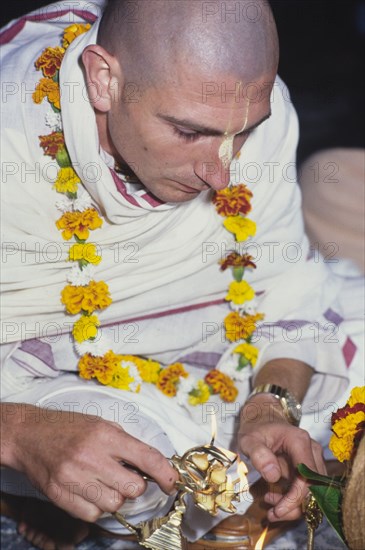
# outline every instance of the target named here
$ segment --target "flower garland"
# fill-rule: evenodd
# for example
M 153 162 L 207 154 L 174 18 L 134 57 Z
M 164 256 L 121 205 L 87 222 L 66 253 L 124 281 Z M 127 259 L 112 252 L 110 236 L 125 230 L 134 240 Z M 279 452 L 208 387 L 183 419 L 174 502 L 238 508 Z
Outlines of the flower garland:
M 365 429 L 365 386 L 353 388 L 349 398 L 345 406 L 337 410 L 331 417 L 332 430 L 333 434 L 329 443 L 329 448 L 337 459 L 341 462 L 352 460 Z
M 62 47 L 46 48 L 35 62 L 36 69 L 42 71 L 43 76 L 37 85 L 33 97 L 34 102 L 39 105 L 46 97 L 52 109 L 46 116 L 46 124 L 53 131 L 48 135 L 39 137 L 44 154 L 55 160 L 60 168 L 53 186 L 57 192 L 64 195 L 64 199 L 57 202 L 56 206 L 63 214 L 55 223 L 65 241 L 75 240 L 70 247 L 68 261 L 74 262 L 67 279 L 68 283 L 61 293 L 61 301 L 69 315 L 80 315 L 73 325 L 72 332 L 77 353 L 81 356 L 78 366 L 80 376 L 85 379 L 97 379 L 101 384 L 138 393 L 143 382 L 153 384 L 167 397 L 176 397 L 181 405 L 188 403 L 194 406 L 206 402 L 214 394 L 219 395 L 223 401 L 232 402 L 237 398 L 238 390 L 233 381 L 242 379 L 242 368 L 255 365 L 259 351 L 251 342 L 251 337 L 263 315 L 256 313 L 253 288 L 243 279 L 245 269 L 256 268 L 250 255 L 231 252 L 220 264 L 222 270 L 232 268 L 234 281 L 230 285 L 225 299 L 230 303 L 232 310 L 224 320 L 227 341 L 238 342 L 232 353 L 232 362 L 228 362 L 220 370 L 214 369 L 208 372 L 204 379 L 194 380 L 179 362 L 163 368 L 158 362 L 137 356 L 116 354 L 110 349 L 110 344 L 100 330 L 100 321 L 96 312 L 108 307 L 112 302 L 108 286 L 104 281 L 94 281 L 95 266 L 103 260 L 98 253 L 96 244 L 88 241 L 91 232 L 100 228 L 104 221 L 92 205 L 90 196 L 85 191 L 68 155 L 62 129 L 60 100 L 59 73 L 62 60 L 68 47 L 76 37 L 90 29 L 90 24 L 73 24 L 66 28 L 63 35 Z M 217 211 L 224 219 L 223 224 L 228 231 L 234 234 L 236 242 L 241 242 L 255 235 L 256 224 L 246 216 L 251 209 L 252 194 L 245 185 L 241 184 L 215 193 L 213 200 Z

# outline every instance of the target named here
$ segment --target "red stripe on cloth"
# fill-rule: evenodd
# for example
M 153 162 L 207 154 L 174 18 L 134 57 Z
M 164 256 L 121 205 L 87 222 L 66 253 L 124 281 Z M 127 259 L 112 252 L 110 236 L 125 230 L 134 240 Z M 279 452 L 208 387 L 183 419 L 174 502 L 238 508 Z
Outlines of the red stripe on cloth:
M 0 33 L 0 45 L 2 45 L 11 42 L 21 31 L 24 27 L 27 21 L 31 21 L 36 22 L 54 19 L 58 17 L 62 17 L 68 13 L 73 13 L 78 16 L 84 19 L 85 21 L 93 23 L 97 19 L 96 15 L 90 12 L 82 10 L 74 10 L 63 10 L 59 12 L 44 13 L 44 14 L 41 13 L 32 15 L 28 15 L 21 18 L 16 21 L 12 26 Z
M 349 368 L 351 364 L 355 354 L 357 350 L 357 347 L 351 338 L 348 337 L 342 349 L 343 354 L 347 368 Z
M 104 327 L 113 326 L 128 323 L 147 320 L 154 319 L 176 314 L 183 313 L 190 311 L 201 309 L 215 305 L 219 305 L 228 302 L 223 298 L 203 303 L 195 304 L 187 306 L 184 306 L 170 310 L 146 315 L 142 316 L 129 318 L 118 322 L 103 324 Z
M 157 199 L 154 196 L 147 193 L 146 192 L 143 196 L 142 194 L 142 198 L 148 202 L 151 206 L 156 207 L 160 205 L 165 204 L 164 202 Z
M 117 188 L 118 192 L 120 192 L 125 199 L 132 205 L 140 207 L 140 204 L 132 197 L 128 194 L 124 183 L 118 176 L 115 172 L 115 171 L 110 168 L 110 171 Z
M 117 189 L 127 201 L 135 206 L 142 206 L 135 198 L 128 194 L 125 184 L 113 169 L 110 169 L 112 175 L 117 188 Z M 144 200 L 149 203 L 152 207 L 156 207 L 161 205 L 165 203 L 157 199 L 152 195 L 148 193 L 145 193 L 140 197 Z

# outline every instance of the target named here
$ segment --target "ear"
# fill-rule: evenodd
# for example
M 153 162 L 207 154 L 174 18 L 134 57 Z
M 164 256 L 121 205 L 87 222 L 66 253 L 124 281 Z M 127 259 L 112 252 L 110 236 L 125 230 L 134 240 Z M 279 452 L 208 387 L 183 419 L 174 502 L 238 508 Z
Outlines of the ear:
M 123 81 L 120 65 L 115 56 L 109 53 L 102 47 L 98 45 L 88 45 L 82 53 L 82 59 L 86 73 L 87 89 L 91 104 L 98 110 L 102 112 L 108 112 L 111 108 L 112 104 L 119 96 L 123 87 Z

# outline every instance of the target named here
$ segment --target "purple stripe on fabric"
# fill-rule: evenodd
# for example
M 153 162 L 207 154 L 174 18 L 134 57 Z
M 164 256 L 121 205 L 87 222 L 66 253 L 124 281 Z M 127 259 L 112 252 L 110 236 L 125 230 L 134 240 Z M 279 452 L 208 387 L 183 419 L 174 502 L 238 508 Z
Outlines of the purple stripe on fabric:
M 329 321 L 333 323 L 337 326 L 339 326 L 344 320 L 344 318 L 340 315 L 330 308 L 324 313 L 324 317 Z
M 94 23 L 97 18 L 97 16 L 90 12 L 82 10 L 75 10 L 72 9 L 68 10 L 64 10 L 55 12 L 40 14 L 28 15 L 21 18 L 16 21 L 12 26 L 5 30 L 0 34 L 0 44 L 2 45 L 8 43 L 16 37 L 21 31 L 24 27 L 27 21 L 36 22 L 48 20 L 57 18 L 67 14 L 68 13 L 73 13 L 79 17 L 83 18 L 86 21 Z
M 205 368 L 210 369 L 216 366 L 221 357 L 221 354 L 212 352 L 193 352 L 193 353 L 186 355 L 182 357 L 177 360 L 179 362 L 191 364 L 191 365 Z
M 14 362 L 20 366 L 22 368 L 34 376 L 39 377 L 43 377 L 45 376 L 43 372 L 40 372 L 33 368 L 23 361 L 20 360 L 16 358 L 13 358 Z
M 357 347 L 353 341 L 350 337 L 347 337 L 347 338 L 344 345 L 342 349 L 343 354 L 347 368 L 349 368 L 351 364 L 357 350 Z
M 276 327 L 283 328 L 288 331 L 295 330 L 302 327 L 310 324 L 308 321 L 302 320 L 287 320 L 289 321 L 282 320 L 284 321 L 279 321 L 275 323 L 264 323 L 260 326 L 265 327 Z
M 58 371 L 55 365 L 53 353 L 50 344 L 42 342 L 36 339 L 32 339 L 23 341 L 21 346 L 19 349 L 35 357 L 43 362 L 46 366 L 55 371 Z

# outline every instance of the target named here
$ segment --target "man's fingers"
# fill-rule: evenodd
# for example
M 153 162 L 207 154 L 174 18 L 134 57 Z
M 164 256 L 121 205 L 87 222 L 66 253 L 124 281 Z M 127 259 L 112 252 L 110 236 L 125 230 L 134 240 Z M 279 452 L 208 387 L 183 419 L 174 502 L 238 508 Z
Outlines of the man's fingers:
M 267 482 L 272 483 L 276 482 L 281 478 L 282 474 L 278 460 L 275 455 L 265 444 L 254 441 L 250 438 L 246 436 L 245 441 L 242 445 L 243 452 L 248 456 L 252 464 Z M 249 451 L 245 451 L 246 447 Z
M 306 482 L 298 478 L 297 478 L 292 485 L 290 489 L 285 496 L 280 499 L 275 505 L 273 509 L 269 511 L 268 516 L 270 521 L 281 519 L 288 516 L 292 517 L 293 515 L 298 518 L 296 510 L 301 508 L 301 504 L 304 499 L 308 493 L 308 486 Z
M 121 446 L 121 451 L 118 458 L 122 461 L 134 466 L 154 479 L 158 483 L 162 490 L 169 494 L 174 492 L 175 488 L 175 482 L 178 478 L 177 471 L 172 467 L 170 463 L 157 449 L 142 442 L 129 434 L 125 433 L 122 436 L 124 447 Z

